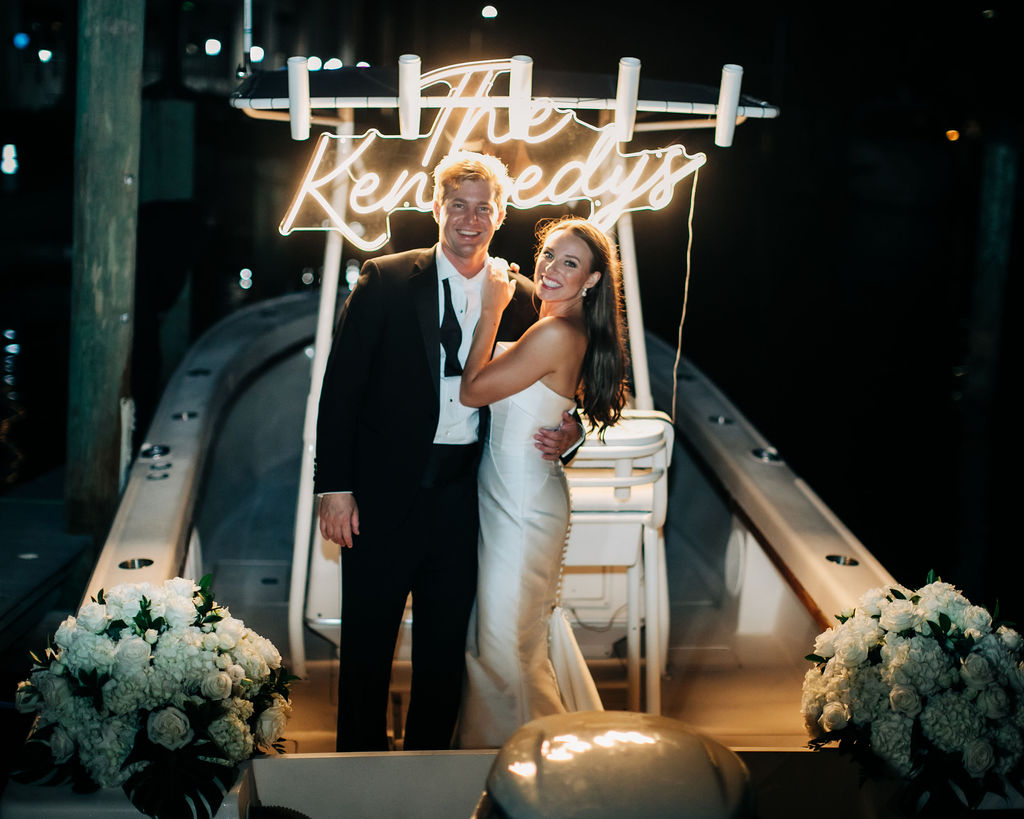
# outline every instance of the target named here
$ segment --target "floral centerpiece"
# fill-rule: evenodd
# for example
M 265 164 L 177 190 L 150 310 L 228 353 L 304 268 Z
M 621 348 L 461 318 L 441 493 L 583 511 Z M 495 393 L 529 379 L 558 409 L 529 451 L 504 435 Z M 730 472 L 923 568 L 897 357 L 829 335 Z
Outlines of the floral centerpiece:
M 158 586 L 145 583 L 119 585 L 99 594 L 60 624 L 43 658 L 32 655 L 35 663 L 29 678 L 18 685 L 15 707 L 23 713 L 38 713 L 14 777 L 20 781 L 54 785 L 70 781 L 77 792 L 120 786 L 140 812 L 156 817 L 212 815 L 235 780 L 237 764 L 260 750 L 280 750 L 279 739 L 290 714 L 289 685 L 294 678 L 285 671 L 277 648 L 214 601 L 208 575 L 197 586 L 192 579 L 174 578 Z
M 1005 794 L 1005 782 L 1021 787 L 1024 744 L 1024 641 L 1018 632 L 982 607 L 974 605 L 954 587 L 929 574 L 926 585 L 913 592 L 901 586 L 871 590 L 863 595 L 855 609 L 836 616 L 839 624 L 818 636 L 808 659 L 816 665 L 806 673 L 802 693 L 802 712 L 816 749 L 838 740 L 839 750 L 853 753 L 870 771 L 883 769 L 907 780 L 904 797 L 910 808 L 956 804 L 960 797 L 976 807 L 987 792 Z

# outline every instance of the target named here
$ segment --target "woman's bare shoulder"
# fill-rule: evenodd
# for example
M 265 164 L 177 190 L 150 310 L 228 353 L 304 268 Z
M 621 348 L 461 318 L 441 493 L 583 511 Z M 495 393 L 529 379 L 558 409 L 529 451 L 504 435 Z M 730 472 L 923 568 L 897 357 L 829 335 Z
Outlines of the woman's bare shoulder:
M 572 319 L 558 316 L 548 316 L 540 318 L 527 332 L 545 341 L 556 342 L 568 342 L 581 340 L 585 342 L 586 338 L 586 331 L 582 324 Z

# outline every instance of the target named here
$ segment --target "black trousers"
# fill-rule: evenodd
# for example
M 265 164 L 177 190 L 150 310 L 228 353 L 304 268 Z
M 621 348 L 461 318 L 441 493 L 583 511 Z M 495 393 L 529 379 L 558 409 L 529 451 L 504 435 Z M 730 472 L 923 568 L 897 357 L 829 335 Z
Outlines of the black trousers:
M 386 716 L 392 659 L 408 593 L 413 597 L 412 684 L 403 744 L 406 750 L 449 749 L 458 713 L 465 667 L 464 656 L 468 621 L 476 590 L 478 521 L 475 461 L 456 477 L 446 474 L 439 485 L 419 488 L 408 518 L 378 534 L 379 522 L 361 520 L 362 534 L 356 538 L 352 549 L 342 549 L 342 600 L 337 749 L 341 751 L 387 751 Z

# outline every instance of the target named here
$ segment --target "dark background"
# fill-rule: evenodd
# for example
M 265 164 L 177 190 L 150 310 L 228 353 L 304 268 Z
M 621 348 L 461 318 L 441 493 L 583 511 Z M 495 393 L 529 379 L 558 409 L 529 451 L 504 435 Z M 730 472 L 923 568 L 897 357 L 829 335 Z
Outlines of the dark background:
M 782 107 L 781 119 L 741 124 L 732 149 L 715 148 L 710 130 L 682 132 L 688 149 L 709 154 L 697 186 L 691 280 L 682 352 L 718 384 L 866 546 L 904 583 L 916 588 L 932 567 L 978 602 L 1015 609 L 1021 562 L 1014 523 L 1016 442 L 1008 393 L 1018 370 L 1020 216 L 1018 162 L 1021 131 L 1014 43 L 1021 41 L 1021 14 L 1014 3 L 864 4 L 843 7 L 788 3 L 634 4 L 616 12 L 579 11 L 580 6 L 516 2 L 484 21 L 476 3 L 283 1 L 255 3 L 254 42 L 268 45 L 268 68 L 299 52 L 393 65 L 401 53 L 419 53 L 425 70 L 472 59 L 529 54 L 538 68 L 615 73 L 620 56 L 640 57 L 643 76 L 718 85 L 724 62 L 744 66 L 743 92 Z M 301 277 L 322 265 L 322 236 L 279 236 L 275 229 L 311 146 L 290 141 L 286 124 L 253 121 L 226 104 L 240 52 L 232 47 L 242 2 L 149 1 L 144 78 L 146 99 L 188 99 L 196 109 L 193 197 L 147 201 L 140 208 L 135 392 L 142 429 L 175 357 L 157 331 L 184 308 L 189 339 L 238 306 L 306 287 Z M 13 332 L 17 350 L 5 350 L 0 416 L 0 478 L 8 490 L 61 467 L 64 446 L 72 199 L 76 3 L 8 0 L 2 10 L 3 95 L 0 99 L 0 143 L 17 145 L 20 173 L 0 179 L 0 332 Z M 668 210 L 635 216 L 644 312 L 647 327 L 674 344 L 683 301 L 688 197 L 682 189 Z M 533 216 L 512 212 L 494 247 L 509 258 L 526 259 Z M 436 230 L 428 214 L 395 217 L 395 236 L 403 248 L 431 241 Z M 205 57 L 201 43 L 212 35 L 226 43 L 220 57 Z M 13 32 L 25 30 L 34 38 L 28 50 L 13 48 Z M 34 57 L 41 42 L 56 54 L 45 66 Z M 238 287 L 241 267 L 253 268 L 252 288 Z M 1013 216 L 1005 226 L 992 218 L 1000 210 Z M 986 178 L 986 162 L 1003 162 Z

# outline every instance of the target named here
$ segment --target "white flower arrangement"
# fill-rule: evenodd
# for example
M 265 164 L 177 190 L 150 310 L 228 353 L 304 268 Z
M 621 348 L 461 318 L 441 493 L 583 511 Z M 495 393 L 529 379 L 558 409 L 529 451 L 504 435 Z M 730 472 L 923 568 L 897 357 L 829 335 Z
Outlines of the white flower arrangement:
M 805 675 L 802 692 L 802 714 L 812 738 L 809 744 L 817 750 L 837 740 L 841 751 L 853 753 L 870 771 L 880 760 L 887 771 L 908 780 L 904 797 L 911 810 L 948 803 L 962 795 L 970 806 L 977 806 L 987 792 L 1004 795 L 1006 782 L 1020 789 L 1024 778 L 1024 639 L 1008 624 L 1000 624 L 985 608 L 974 605 L 954 587 L 929 574 L 927 584 L 914 592 L 902 587 L 874 589 L 863 595 L 855 609 L 836 616 L 840 624 L 819 635 L 808 659 L 816 664 Z
M 59 626 L 43 659 L 33 655 L 35 663 L 29 678 L 18 685 L 15 704 L 20 713 L 38 713 L 14 777 L 23 782 L 57 784 L 70 781 L 78 792 L 120 786 L 138 809 L 149 816 L 212 816 L 236 777 L 235 766 L 259 750 L 279 750 L 279 740 L 290 713 L 289 676 L 273 643 L 249 629 L 213 599 L 208 575 L 197 586 L 192 579 L 174 578 L 158 586 L 146 583 L 119 585 L 85 603 L 76 617 L 68 617 Z

